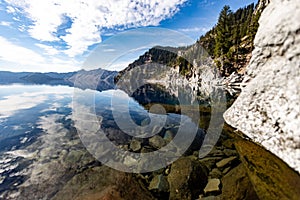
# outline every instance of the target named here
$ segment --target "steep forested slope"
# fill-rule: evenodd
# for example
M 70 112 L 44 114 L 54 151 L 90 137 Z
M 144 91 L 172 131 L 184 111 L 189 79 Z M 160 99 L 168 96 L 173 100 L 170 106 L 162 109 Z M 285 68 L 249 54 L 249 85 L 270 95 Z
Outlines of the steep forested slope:
M 178 68 L 179 73 L 189 78 L 195 76 L 195 68 L 202 65 L 204 61 L 207 62 L 207 57 L 211 57 L 218 68 L 222 77 L 227 77 L 234 73 L 243 74 L 245 67 L 249 62 L 251 57 L 251 53 L 253 49 L 253 41 L 259 25 L 258 21 L 261 14 L 264 9 L 269 2 L 269 0 L 260 0 L 257 5 L 252 4 L 234 11 L 236 12 L 231 11 L 229 6 L 224 6 L 219 16 L 217 24 L 209 31 L 204 35 L 200 37 L 195 44 L 189 46 L 176 48 L 168 47 L 163 47 L 157 46 L 152 48 L 142 55 L 125 69 L 119 72 L 118 76 L 114 79 L 116 81 L 125 73 L 135 67 L 148 63 L 157 63 L 166 65 L 174 68 Z

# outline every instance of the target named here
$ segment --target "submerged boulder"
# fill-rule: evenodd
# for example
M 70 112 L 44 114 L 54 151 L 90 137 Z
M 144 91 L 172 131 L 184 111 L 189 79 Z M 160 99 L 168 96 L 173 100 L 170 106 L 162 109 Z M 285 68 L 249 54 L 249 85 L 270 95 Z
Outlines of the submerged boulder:
M 220 191 L 220 186 L 221 182 L 220 179 L 214 178 L 213 179 L 209 179 L 207 184 L 205 188 L 204 189 L 204 193 L 207 194 L 218 194 L 222 191 Z
M 125 200 L 137 199 L 150 200 L 155 199 L 148 190 L 141 186 L 137 179 L 129 174 L 122 172 L 114 170 L 105 166 L 101 166 L 88 169 L 79 174 L 76 175 L 51 199 L 56 200 L 62 200 L 60 199 L 69 200 L 86 200 L 97 199 L 116 200 L 120 199 Z
M 243 165 L 244 164 L 240 164 L 240 165 L 233 169 L 227 174 L 222 178 L 222 199 L 227 199 L 236 200 L 241 199 L 248 200 L 259 199 L 256 193 L 250 180 L 247 175 L 246 170 Z
M 170 185 L 170 199 L 187 200 L 192 199 L 196 199 L 203 190 L 206 185 L 207 181 L 208 172 L 206 167 L 196 160 L 191 157 L 183 157 L 174 162 L 171 167 L 171 171 L 168 177 L 168 181 Z
M 154 190 L 158 192 L 168 192 L 169 190 L 169 184 L 166 177 L 164 175 L 160 174 L 161 175 L 156 175 L 152 180 L 150 183 L 149 188 L 149 190 Z

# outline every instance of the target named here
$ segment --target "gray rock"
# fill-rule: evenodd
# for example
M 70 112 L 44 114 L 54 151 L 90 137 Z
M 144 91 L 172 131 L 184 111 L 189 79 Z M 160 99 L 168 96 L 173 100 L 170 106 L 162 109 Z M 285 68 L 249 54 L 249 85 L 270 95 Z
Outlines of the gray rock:
M 163 139 L 167 142 L 171 142 L 169 141 L 173 140 L 174 136 L 173 132 L 169 130 L 167 130 L 164 135 L 164 138 Z
M 227 174 L 222 178 L 222 198 L 220 199 L 239 199 L 248 200 L 259 199 L 250 180 L 247 175 L 246 169 L 244 168 L 243 164 L 241 164 L 234 168 Z
M 227 158 L 226 158 L 216 163 L 216 165 L 218 168 L 222 168 L 225 167 L 230 164 L 235 160 L 238 158 L 235 156 Z
M 222 144 L 225 148 L 230 149 L 234 149 L 234 141 L 232 139 L 228 139 L 224 141 L 223 140 Z
M 138 164 L 138 160 L 137 160 L 134 158 L 130 156 L 126 156 L 124 159 L 124 160 L 123 164 L 130 167 L 131 166 L 137 165 Z
M 208 197 L 203 197 L 198 200 L 220 200 L 222 199 L 218 196 L 206 196 Z
M 222 173 L 218 168 L 214 168 L 209 174 L 210 177 L 213 178 L 221 178 L 222 177 Z
M 224 152 L 221 150 L 214 148 L 212 150 L 208 155 L 208 156 L 213 157 L 217 157 L 224 156 Z
M 204 189 L 204 193 L 207 194 L 216 194 L 220 193 L 220 186 L 221 182 L 220 179 L 214 178 L 213 179 L 209 179 L 207 184 L 205 188 Z
M 141 148 L 141 142 L 136 140 L 132 140 L 130 143 L 130 149 L 134 151 L 139 151 Z
M 156 175 L 151 181 L 149 186 L 149 190 L 157 190 L 159 192 L 168 192 L 169 190 L 169 184 L 165 176 L 161 175 Z
M 125 144 L 126 145 L 119 145 L 118 147 L 123 150 L 125 151 L 129 151 L 129 145 Z
M 188 157 L 183 157 L 174 162 L 171 166 L 171 171 L 168 176 L 168 180 L 170 187 L 170 195 L 169 199 L 196 199 L 204 188 L 207 182 L 207 175 L 208 173 L 206 167 L 199 162 L 192 158 Z
M 153 148 L 149 146 L 143 146 L 141 150 L 141 153 L 148 153 L 153 151 Z
M 149 146 L 143 146 L 141 150 L 141 153 L 148 153 L 153 151 L 153 148 Z
M 236 147 L 239 154 L 242 162 L 242 166 L 246 171 L 246 173 L 255 189 L 258 199 L 299 199 L 300 193 L 299 187 L 300 183 L 300 177 L 298 173 L 289 167 L 289 166 L 276 156 L 262 147 L 250 141 L 244 140 L 240 140 L 236 142 Z M 234 175 L 237 172 L 235 167 L 225 176 L 229 179 L 237 179 L 235 185 L 239 186 L 243 186 L 243 180 L 242 176 L 238 174 Z M 234 189 L 227 188 L 229 191 Z M 240 167 L 238 170 L 242 170 Z M 231 180 L 227 180 L 230 182 Z
M 149 145 L 157 149 L 159 149 L 166 145 L 166 143 L 164 139 L 160 136 L 158 135 L 156 135 L 152 137 L 149 139 Z
M 224 149 L 223 151 L 225 155 L 229 157 L 232 156 L 236 156 L 237 155 L 237 151 L 235 150 L 228 149 Z
M 70 151 L 66 158 L 66 162 L 69 163 L 75 163 L 79 162 L 81 158 L 84 153 L 83 151 L 79 151 L 75 150 L 77 151 Z
M 229 167 L 225 168 L 222 172 L 224 174 L 226 174 L 230 171 L 231 167 Z
M 215 165 L 218 161 L 222 160 L 222 157 L 206 157 L 208 158 L 203 158 L 199 161 L 202 163 L 211 171 Z
M 300 6 L 299 1 L 277 0 L 272 0 L 263 12 L 259 21 L 260 25 L 254 41 L 255 49 L 252 53 L 252 57 L 244 78 L 242 92 L 233 105 L 225 112 L 224 117 L 227 123 L 243 132 L 249 137 L 263 146 L 282 159 L 294 169 L 300 172 L 300 155 L 299 151 L 300 143 L 300 103 L 300 61 Z
M 198 158 L 199 156 L 199 151 L 194 151 L 192 155 Z
M 91 199 L 136 199 L 151 200 L 155 199 L 148 190 L 140 185 L 137 179 L 123 172 L 118 171 L 105 166 L 96 167 L 90 168 L 72 177 L 66 184 L 62 185 L 59 191 L 52 195 L 56 194 L 53 198 L 49 197 L 47 199 L 60 200 Z M 46 198 L 41 197 L 40 199 L 46 199 Z M 34 193 L 32 189 L 30 192 Z

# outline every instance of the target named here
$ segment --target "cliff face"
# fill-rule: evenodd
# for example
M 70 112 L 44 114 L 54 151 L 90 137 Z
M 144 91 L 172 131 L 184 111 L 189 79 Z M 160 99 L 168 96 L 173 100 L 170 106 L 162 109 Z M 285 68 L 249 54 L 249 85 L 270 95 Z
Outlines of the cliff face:
M 227 123 L 235 127 L 282 159 L 289 165 L 300 173 L 300 20 L 300 1 L 278 0 L 272 0 L 264 11 L 259 21 L 260 25 L 254 41 L 255 48 L 249 65 L 247 68 L 243 83 L 245 86 L 235 103 L 225 112 L 224 117 Z
M 143 65 L 156 64 L 166 65 L 171 68 L 166 72 L 164 77 L 159 76 L 160 83 L 169 83 L 165 86 L 172 91 L 177 91 L 178 85 L 190 88 L 195 97 L 200 93 L 205 96 L 213 92 L 215 87 L 224 87 L 233 95 L 239 92 L 240 86 L 246 67 L 250 60 L 253 47 L 253 40 L 257 30 L 259 17 L 270 0 L 259 0 L 258 5 L 251 4 L 234 12 L 229 9 L 225 14 L 221 11 L 218 23 L 208 32 L 204 35 L 194 44 L 187 47 L 180 47 L 176 48 L 168 47 L 153 47 L 126 68 L 118 73 L 114 80 L 116 84 L 120 78 L 126 74 L 130 74 L 133 69 Z M 220 28 L 224 26 L 229 27 L 226 33 Z M 220 50 L 224 45 L 229 48 Z M 226 40 L 219 41 L 221 37 Z M 226 18 L 225 22 L 221 19 Z
M 191 100 L 191 102 L 196 101 L 196 100 L 200 93 L 202 99 L 207 99 L 211 94 L 215 92 L 215 87 L 221 83 L 222 79 L 219 74 L 213 61 L 204 49 L 197 43 L 190 46 L 174 48 L 170 47 L 162 47 L 158 46 L 150 49 L 144 54 L 126 68 L 118 73 L 114 80 L 118 88 L 123 90 L 130 94 L 130 91 L 133 91 L 139 87 L 143 83 L 159 84 L 174 95 L 178 95 L 179 91 L 185 91 Z

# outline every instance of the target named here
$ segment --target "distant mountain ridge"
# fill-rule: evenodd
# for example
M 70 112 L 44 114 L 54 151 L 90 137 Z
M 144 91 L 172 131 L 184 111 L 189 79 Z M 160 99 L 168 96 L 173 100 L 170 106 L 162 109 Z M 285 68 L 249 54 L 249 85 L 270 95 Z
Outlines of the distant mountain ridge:
M 65 85 L 72 86 L 84 89 L 88 89 L 105 90 L 114 88 L 114 78 L 118 73 L 115 71 L 109 71 L 105 70 L 98 68 L 100 69 L 90 70 L 91 71 L 82 70 L 74 72 L 62 73 L 50 72 L 46 73 L 34 72 L 16 72 L 0 71 L 0 84 L 12 84 L 16 83 L 25 84 L 36 84 L 59 85 Z
M 77 73 L 77 72 L 62 73 L 50 72 L 46 73 L 34 72 L 16 72 L 4 71 L 0 71 L 0 84 L 16 83 L 27 82 L 38 83 L 42 84 L 52 80 L 65 80 Z

